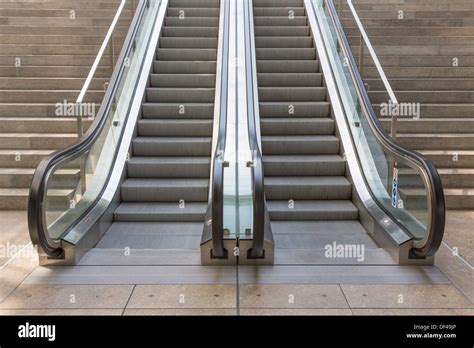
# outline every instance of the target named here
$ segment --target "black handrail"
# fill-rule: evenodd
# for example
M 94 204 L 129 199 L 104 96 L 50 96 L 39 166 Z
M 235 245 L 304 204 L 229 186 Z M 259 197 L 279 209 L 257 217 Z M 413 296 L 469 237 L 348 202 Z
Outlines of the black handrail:
M 414 164 L 422 171 L 427 185 L 430 211 L 430 219 L 428 227 L 428 234 L 423 240 L 423 245 L 414 247 L 411 251 L 414 257 L 423 258 L 433 256 L 440 247 L 444 234 L 446 209 L 442 182 L 438 172 L 433 163 L 417 152 L 405 148 L 396 143 L 385 131 L 373 108 L 358 68 L 348 41 L 333 2 L 329 0 L 324 1 L 328 9 L 335 28 L 339 44 L 345 55 L 353 82 L 354 82 L 364 115 L 366 116 L 370 126 L 379 143 L 388 151 Z
M 224 246 L 223 234 L 224 232 L 224 169 L 225 167 L 224 154 L 226 144 L 227 118 L 227 107 L 228 101 L 227 90 L 228 62 L 230 29 L 229 25 L 230 9 L 230 5 L 228 0 L 221 0 L 225 1 L 224 6 L 224 15 L 223 42 L 221 59 L 222 75 L 220 82 L 220 100 L 219 121 L 218 138 L 215 152 L 213 155 L 213 171 L 211 195 L 210 199 L 212 228 L 212 242 L 211 259 L 228 259 L 228 253 Z
M 258 135 L 255 112 L 255 103 L 257 102 L 254 97 L 255 90 L 254 89 L 254 44 L 253 40 L 251 19 L 253 15 L 251 12 L 251 1 L 244 1 L 245 5 L 245 27 L 246 59 L 247 99 L 248 129 L 250 149 L 252 153 L 252 164 L 251 162 L 252 176 L 253 220 L 252 233 L 253 237 L 252 248 L 249 249 L 247 257 L 251 259 L 265 258 L 265 253 L 264 247 L 265 235 L 266 203 L 264 185 L 263 160 Z
M 65 257 L 60 239 L 54 239 L 49 236 L 48 231 L 48 227 L 45 220 L 45 201 L 47 193 L 47 187 L 50 176 L 53 171 L 59 164 L 71 161 L 78 158 L 89 151 L 99 137 L 107 122 L 107 117 L 114 103 L 114 97 L 119 86 L 120 79 L 123 75 L 127 67 L 126 60 L 131 50 L 135 49 L 135 38 L 144 14 L 145 8 L 149 6 L 149 0 L 140 0 L 140 3 L 136 11 L 112 76 L 103 100 L 96 117 L 86 133 L 75 143 L 61 150 L 55 152 L 43 159 L 35 171 L 30 189 L 28 203 L 28 220 L 29 232 L 32 242 L 40 248 L 45 253 L 48 258 L 55 259 L 60 259 Z M 90 211 L 91 207 L 95 205 L 100 198 L 100 193 L 96 199 L 78 220 Z M 101 193 L 105 190 L 104 186 Z

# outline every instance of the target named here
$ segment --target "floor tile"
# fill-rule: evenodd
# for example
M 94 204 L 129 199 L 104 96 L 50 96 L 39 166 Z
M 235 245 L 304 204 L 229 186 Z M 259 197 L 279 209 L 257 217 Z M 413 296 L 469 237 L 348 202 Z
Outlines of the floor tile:
M 0 306 L 1 309 L 45 309 L 60 308 L 64 309 L 83 308 L 105 308 L 109 309 L 120 308 L 124 308 L 130 296 L 133 286 L 122 286 L 110 285 L 106 286 L 100 285 L 35 285 L 21 284 Z
M 125 310 L 124 315 L 133 316 L 133 315 L 148 316 L 206 316 L 234 316 L 238 313 L 236 309 L 229 309 L 215 308 L 211 309 L 207 308 L 169 309 L 135 309 L 131 308 Z
M 240 315 L 245 316 L 340 316 L 349 316 L 353 315 L 351 309 L 274 309 L 270 308 L 260 309 L 250 309 L 246 308 L 240 310 Z
M 368 316 L 377 315 L 399 315 L 406 316 L 410 315 L 419 316 L 434 316 L 457 315 L 455 316 L 464 315 L 474 315 L 474 309 L 424 309 L 420 308 L 414 309 L 400 309 L 396 308 L 378 309 L 366 309 L 354 308 L 352 310 L 355 315 L 370 315 Z
M 8 309 L 4 310 L 0 310 L 0 315 L 9 316 L 17 315 L 20 316 L 118 316 L 122 315 L 123 309 L 12 309 Z
M 127 306 L 127 309 L 134 308 L 228 308 L 236 308 L 236 288 L 232 285 L 137 285 Z
M 464 309 L 469 308 L 474 308 L 472 304 L 461 292 L 451 285 L 341 285 L 342 289 L 351 308 L 424 308 L 428 309 L 443 308 L 460 308 Z
M 240 308 L 335 308 L 348 308 L 348 305 L 340 288 L 338 285 L 278 285 L 274 284 L 270 285 L 240 285 L 239 290 L 239 298 Z

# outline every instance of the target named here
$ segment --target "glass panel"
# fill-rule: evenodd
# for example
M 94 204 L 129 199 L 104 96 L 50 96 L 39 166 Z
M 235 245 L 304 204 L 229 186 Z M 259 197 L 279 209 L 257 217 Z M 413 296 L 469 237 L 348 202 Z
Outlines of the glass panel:
M 54 168 L 50 175 L 47 186 L 47 193 L 45 199 L 45 220 L 48 227 L 48 232 L 53 239 L 58 239 L 71 226 L 96 202 L 107 183 L 110 172 L 113 167 L 133 98 L 137 92 L 136 88 L 147 48 L 153 32 L 161 1 L 150 1 L 149 6 L 145 6 L 144 13 L 135 37 L 135 49 L 131 49 L 125 60 L 125 64 L 123 72 L 119 78 L 117 88 L 113 97 L 113 104 L 106 116 L 106 122 L 94 144 L 89 151 L 72 160 L 60 164 Z
M 352 79 L 346 57 L 340 47 L 332 20 L 323 0 L 312 0 L 315 7 L 317 20 L 319 24 L 326 49 L 335 80 L 352 136 L 361 169 L 373 198 L 378 205 L 417 239 L 422 239 L 426 233 L 429 217 L 428 193 L 423 180 L 423 173 L 418 166 L 394 154 L 388 152 L 380 145 L 371 128 L 367 115 L 362 111 L 360 101 L 356 92 L 356 87 Z

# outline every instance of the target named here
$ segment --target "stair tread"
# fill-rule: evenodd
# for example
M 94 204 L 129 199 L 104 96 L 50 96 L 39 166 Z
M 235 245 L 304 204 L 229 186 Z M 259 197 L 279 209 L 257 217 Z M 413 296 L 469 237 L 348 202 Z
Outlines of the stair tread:
M 342 176 L 289 176 L 291 177 L 283 176 L 274 176 L 265 178 L 265 185 L 290 185 L 297 186 L 318 185 L 327 186 L 342 185 L 347 186 L 352 184 L 344 177 Z
M 295 207 L 290 209 L 288 206 L 288 200 L 268 200 L 267 204 L 269 211 L 279 210 L 290 211 L 320 211 L 335 210 L 354 211 L 358 211 L 357 207 L 349 200 L 298 200 L 295 205 Z
M 177 187 L 184 188 L 207 187 L 209 183 L 209 179 L 189 178 L 129 178 L 122 184 L 122 188 L 143 188 L 150 187 L 148 188 L 165 187 Z

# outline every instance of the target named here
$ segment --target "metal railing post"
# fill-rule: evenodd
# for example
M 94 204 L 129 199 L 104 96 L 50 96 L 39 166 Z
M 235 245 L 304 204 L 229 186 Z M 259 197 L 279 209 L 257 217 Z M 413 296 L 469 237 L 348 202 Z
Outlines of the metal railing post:
M 112 35 L 109 42 L 109 62 L 111 70 L 111 74 L 112 73 L 115 67 L 115 56 L 114 58 L 115 53 L 114 40 L 114 35 Z
M 363 76 L 364 70 L 364 66 L 365 50 L 364 39 L 361 33 L 360 38 L 359 57 L 359 69 L 361 76 Z
M 393 115 L 391 121 L 391 137 L 395 140 L 397 139 L 397 135 L 398 117 L 397 115 Z

